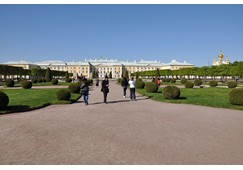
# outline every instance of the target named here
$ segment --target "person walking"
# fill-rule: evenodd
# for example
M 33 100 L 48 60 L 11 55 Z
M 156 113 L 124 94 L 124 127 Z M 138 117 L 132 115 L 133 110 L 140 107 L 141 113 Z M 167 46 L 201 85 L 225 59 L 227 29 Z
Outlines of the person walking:
M 135 88 L 135 82 L 133 76 L 129 82 L 130 88 L 130 98 L 131 100 L 135 100 L 136 102 Z
M 89 93 L 89 88 L 88 84 L 87 79 L 83 79 L 83 83 L 81 87 L 82 91 L 82 93 L 85 105 L 88 105 Z
M 98 88 L 99 84 L 99 78 L 97 78 L 96 81 L 96 85 Z
M 126 78 L 127 77 L 123 77 L 123 79 L 121 83 L 121 85 L 123 89 L 123 98 L 126 98 L 126 89 L 127 91 L 128 82 Z
M 102 82 L 101 92 L 102 90 L 104 97 L 104 103 L 107 104 L 107 95 L 109 92 L 109 85 L 108 76 L 105 76 L 105 78 Z

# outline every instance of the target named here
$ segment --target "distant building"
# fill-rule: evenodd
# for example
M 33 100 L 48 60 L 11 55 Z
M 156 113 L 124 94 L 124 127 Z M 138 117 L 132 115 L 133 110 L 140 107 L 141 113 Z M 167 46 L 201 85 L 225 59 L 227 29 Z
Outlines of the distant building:
M 218 60 L 217 62 L 215 57 L 212 65 L 215 66 L 217 66 L 225 64 L 229 64 L 230 62 L 228 56 L 225 61 L 223 61 L 224 55 L 222 54 L 222 50 L 221 50 L 219 55 L 218 56 Z
M 140 71 L 146 71 L 159 69 L 162 70 L 166 69 L 173 70 L 177 70 L 181 68 L 195 67 L 193 66 L 195 65 L 185 62 L 179 62 L 175 60 L 173 60 L 169 63 L 160 63 L 162 62 L 156 60 L 154 61 L 145 61 L 145 60 L 129 62 L 130 61 L 120 61 L 112 59 L 109 59 L 111 60 L 99 58 L 101 59 L 92 59 L 76 62 L 65 62 L 58 60 L 50 60 L 32 63 L 21 60 L 22 61 L 15 61 L 3 63 L 4 64 L 12 65 L 17 66 L 23 67 L 25 69 L 30 69 L 34 67 L 38 67 L 38 66 L 44 69 L 50 68 L 51 70 L 66 71 L 75 75 L 82 75 L 88 77 L 86 78 L 91 78 L 92 76 L 92 72 L 98 72 L 99 77 L 101 78 L 105 77 L 106 73 L 108 76 L 111 71 L 112 75 L 112 78 L 120 78 L 123 70 L 126 69 L 129 73 L 129 74 Z

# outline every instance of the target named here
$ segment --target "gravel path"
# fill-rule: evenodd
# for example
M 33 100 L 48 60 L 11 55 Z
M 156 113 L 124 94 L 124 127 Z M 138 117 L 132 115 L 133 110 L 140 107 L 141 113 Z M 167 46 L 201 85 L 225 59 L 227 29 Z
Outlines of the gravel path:
M 198 106 L 181 104 L 173 104 L 156 102 L 139 95 L 136 101 L 131 101 L 127 98 L 123 100 L 120 86 L 110 82 L 110 93 L 108 97 L 109 104 L 102 104 L 102 95 L 100 88 L 93 87 L 90 97 L 90 105 L 86 106 L 81 102 L 70 105 L 55 105 L 49 106 L 43 109 L 20 113 L 5 115 L 0 115 L 0 164 L 243 164 L 243 112 L 241 111 Z

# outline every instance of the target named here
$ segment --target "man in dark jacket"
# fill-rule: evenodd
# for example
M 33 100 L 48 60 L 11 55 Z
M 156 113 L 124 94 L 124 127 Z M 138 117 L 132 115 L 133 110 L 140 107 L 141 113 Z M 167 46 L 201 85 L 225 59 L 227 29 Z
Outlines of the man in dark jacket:
M 127 77 L 123 77 L 123 79 L 121 83 L 121 85 L 123 89 L 123 98 L 126 98 L 126 89 L 127 91 L 128 82 L 126 78 Z
M 109 92 L 109 87 L 108 89 L 109 85 L 108 76 L 105 76 L 105 80 L 102 81 L 102 86 L 101 91 L 103 92 L 104 98 L 104 103 L 108 104 L 107 103 L 107 95 Z

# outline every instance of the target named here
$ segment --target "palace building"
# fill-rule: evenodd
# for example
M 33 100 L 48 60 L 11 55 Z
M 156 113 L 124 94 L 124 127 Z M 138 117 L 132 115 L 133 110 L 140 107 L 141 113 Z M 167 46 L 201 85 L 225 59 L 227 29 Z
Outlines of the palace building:
M 35 67 L 39 67 L 45 69 L 50 68 L 51 70 L 66 71 L 75 75 L 82 75 L 88 78 L 92 78 L 92 72 L 98 72 L 99 77 L 102 78 L 107 74 L 107 75 L 112 74 L 112 78 L 120 78 L 123 70 L 127 70 L 130 74 L 139 71 L 143 71 L 160 69 L 161 70 L 166 69 L 173 70 L 177 70 L 181 68 L 187 68 L 194 67 L 194 65 L 186 62 L 187 61 L 181 62 L 177 62 L 179 61 L 173 60 L 168 63 L 160 63 L 162 62 L 156 60 L 154 61 L 147 61 L 143 60 L 130 62 L 131 61 L 119 61 L 116 59 L 109 59 L 111 60 L 106 59 L 102 59 L 102 57 L 99 59 L 91 59 L 82 61 L 74 62 L 75 61 L 70 62 L 66 62 L 58 60 L 50 60 L 32 63 L 33 62 L 28 62 L 23 60 L 19 61 L 12 61 L 4 63 L 3 64 L 22 67 L 25 69 L 30 69 Z
M 222 50 L 221 50 L 219 55 L 218 56 L 218 61 L 216 61 L 216 58 L 214 58 L 213 63 L 212 65 L 215 66 L 219 66 L 225 64 L 229 64 L 230 62 L 228 56 L 225 61 L 223 61 L 224 55 L 222 54 Z

